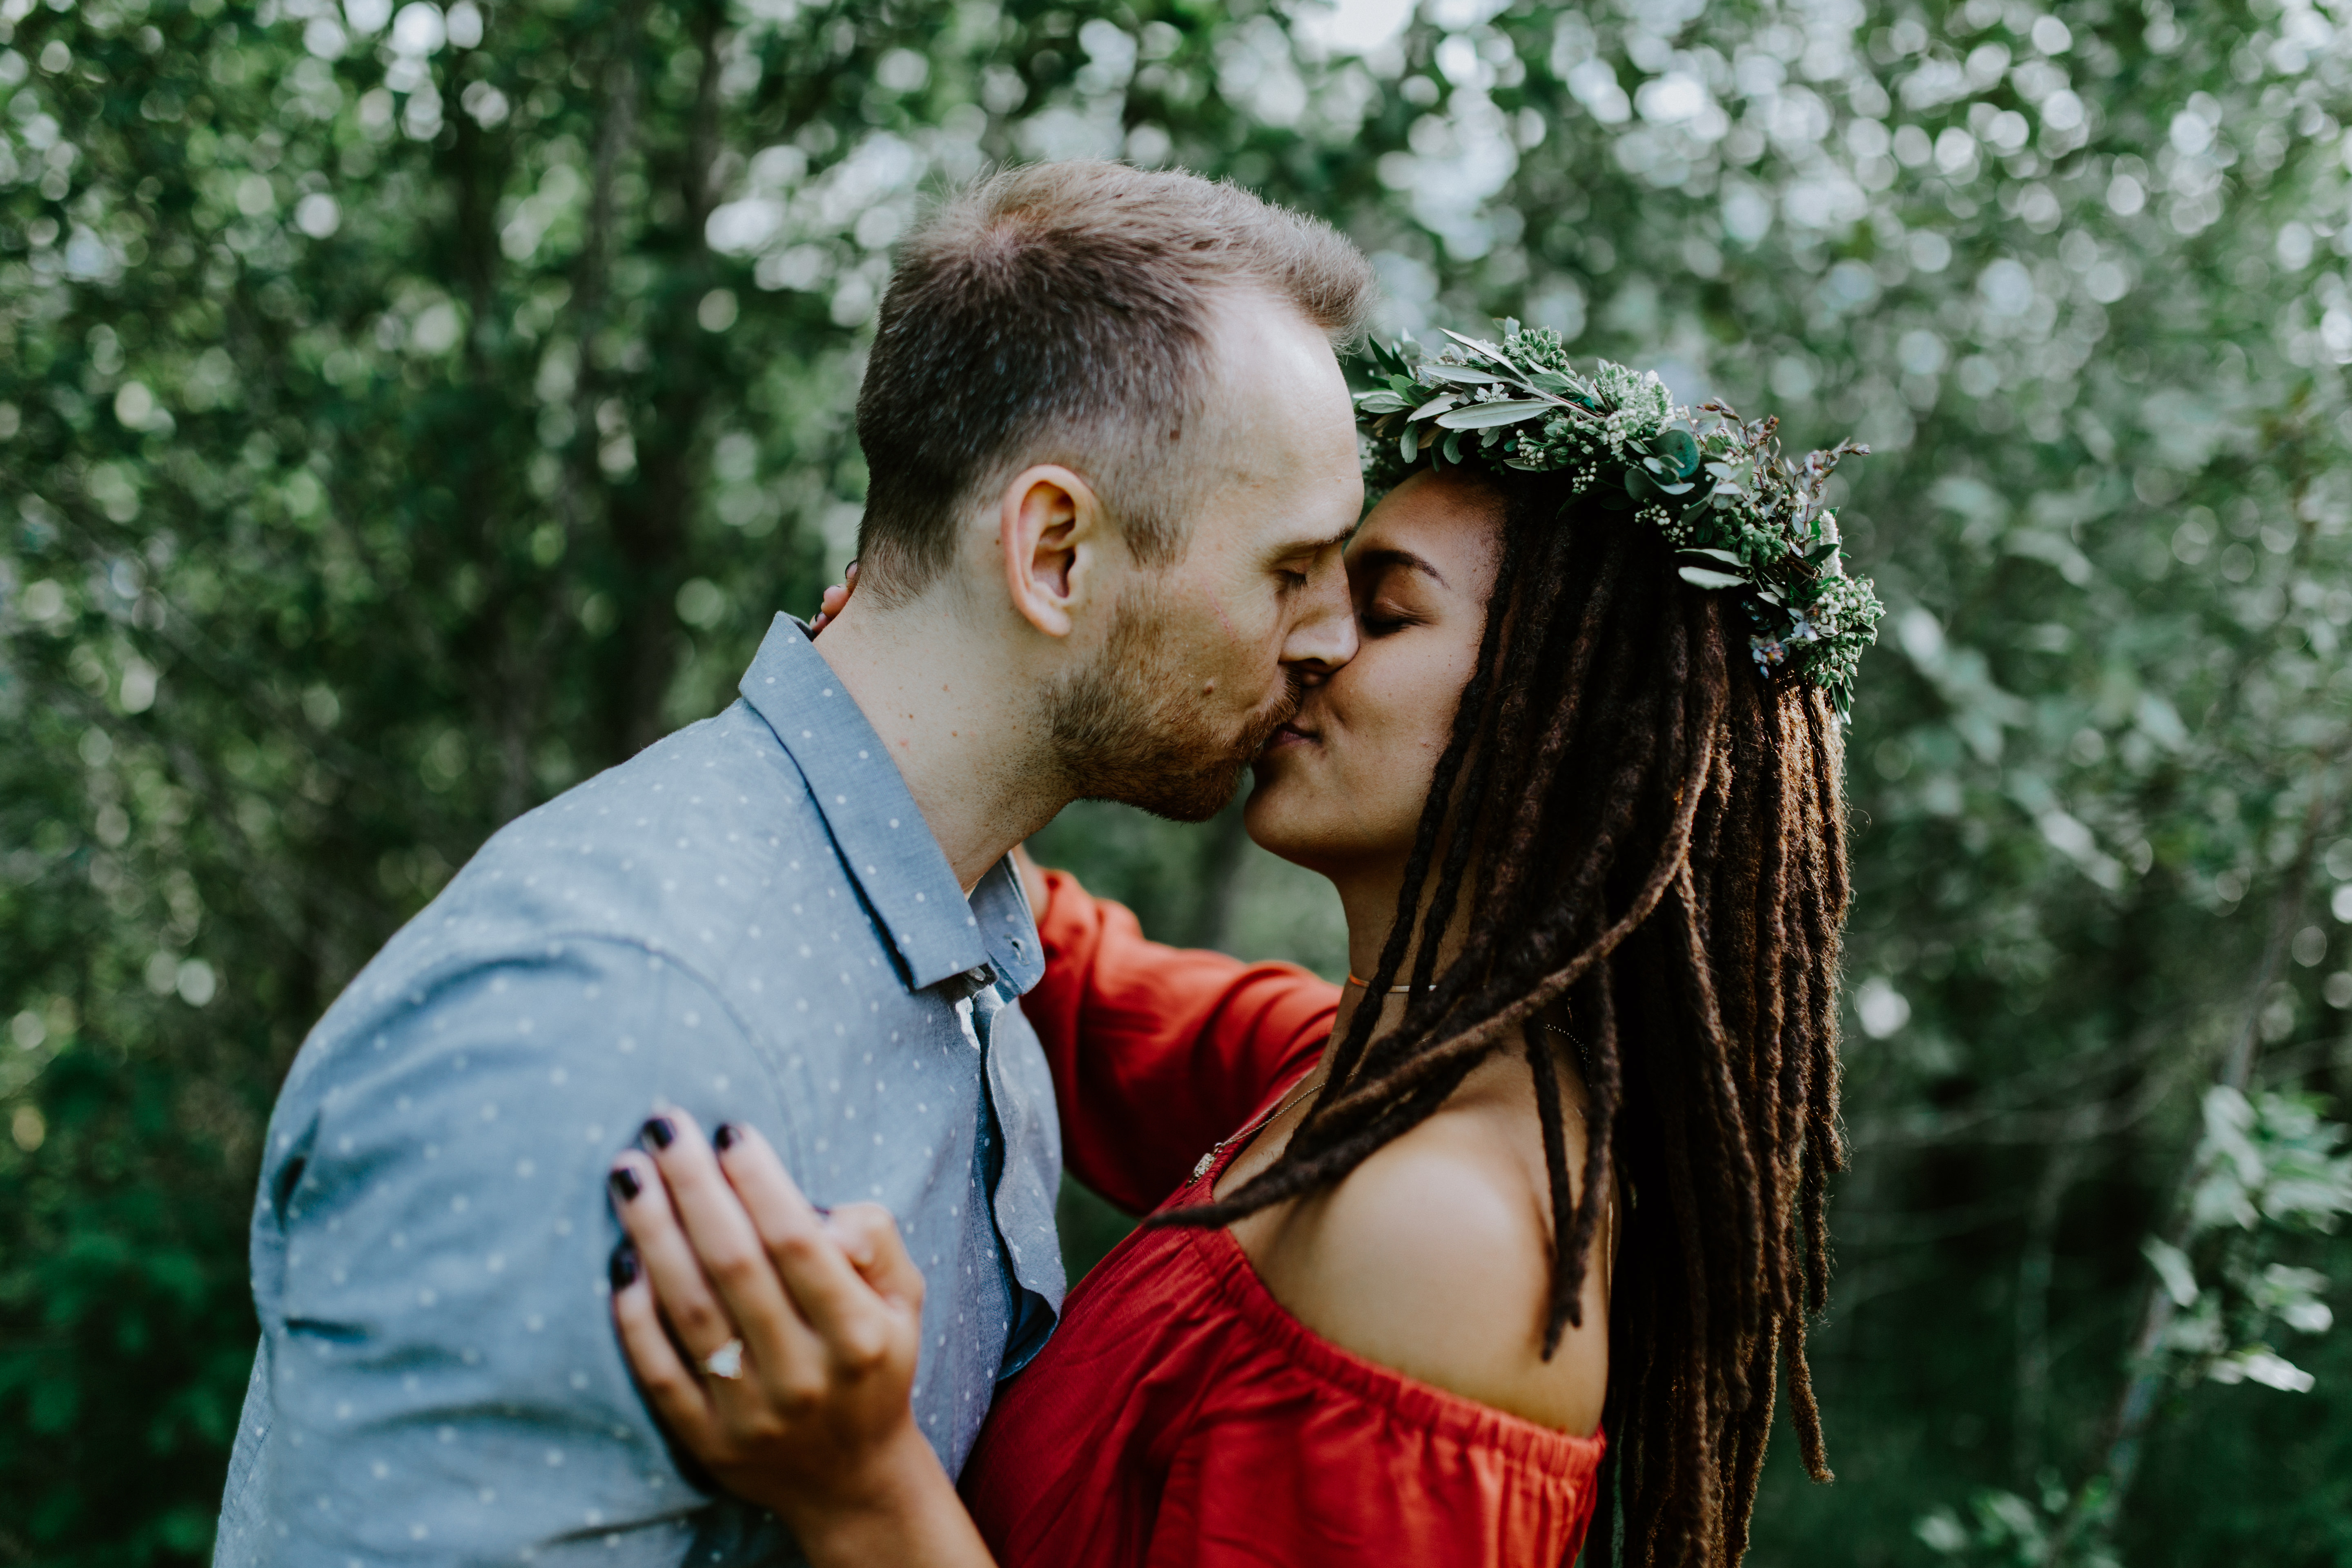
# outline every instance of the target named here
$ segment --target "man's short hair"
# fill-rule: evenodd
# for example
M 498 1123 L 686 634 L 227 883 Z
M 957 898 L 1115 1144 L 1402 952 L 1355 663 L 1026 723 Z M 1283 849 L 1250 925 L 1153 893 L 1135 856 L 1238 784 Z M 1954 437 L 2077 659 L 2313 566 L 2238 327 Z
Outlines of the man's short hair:
M 992 489 L 1033 462 L 1060 462 L 1087 478 L 1139 561 L 1164 565 L 1181 555 L 1190 500 L 1214 463 L 1202 416 L 1213 389 L 1208 342 L 1213 300 L 1224 289 L 1260 290 L 1344 343 L 1360 332 L 1373 297 L 1373 275 L 1357 247 L 1327 225 L 1190 173 L 1139 170 L 1105 161 L 1072 161 L 1007 169 L 945 201 L 902 245 L 857 404 L 857 429 L 871 477 L 859 540 L 863 585 L 894 599 L 917 594 L 953 560 L 961 524 Z

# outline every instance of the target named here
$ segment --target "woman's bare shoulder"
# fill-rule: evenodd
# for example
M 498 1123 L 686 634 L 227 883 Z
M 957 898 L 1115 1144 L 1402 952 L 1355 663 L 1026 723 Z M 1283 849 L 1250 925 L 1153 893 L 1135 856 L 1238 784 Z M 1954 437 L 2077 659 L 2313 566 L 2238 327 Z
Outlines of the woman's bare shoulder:
M 1607 1375 L 1604 1270 L 1596 1267 L 1584 1293 L 1584 1325 L 1571 1328 L 1549 1362 L 1540 1352 L 1551 1258 L 1538 1152 L 1531 1103 L 1522 1112 L 1505 1097 L 1482 1096 L 1447 1108 L 1382 1149 L 1330 1192 L 1242 1237 L 1270 1291 L 1308 1328 L 1353 1352 L 1420 1380 L 1557 1429 L 1590 1434 L 1599 1424 Z

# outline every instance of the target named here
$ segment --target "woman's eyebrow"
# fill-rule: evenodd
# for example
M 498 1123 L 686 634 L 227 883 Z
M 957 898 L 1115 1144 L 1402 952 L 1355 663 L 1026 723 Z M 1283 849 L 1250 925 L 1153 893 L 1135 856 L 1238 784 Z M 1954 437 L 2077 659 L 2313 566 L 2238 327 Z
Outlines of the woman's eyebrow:
M 1391 567 L 1402 567 L 1424 574 L 1443 587 L 1451 587 L 1443 574 L 1429 560 L 1399 547 L 1369 547 L 1358 557 L 1361 565 L 1369 569 L 1385 569 Z

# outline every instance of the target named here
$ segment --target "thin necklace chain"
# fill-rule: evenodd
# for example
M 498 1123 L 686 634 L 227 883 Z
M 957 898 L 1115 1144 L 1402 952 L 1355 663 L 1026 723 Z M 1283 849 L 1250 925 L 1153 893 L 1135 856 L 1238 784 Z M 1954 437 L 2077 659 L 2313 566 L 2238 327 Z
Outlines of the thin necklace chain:
M 1191 1179 L 1196 1182 L 1208 1173 L 1222 1152 L 1234 1143 L 1255 1133 L 1303 1099 L 1313 1085 L 1305 1082 L 1265 1114 L 1249 1125 L 1214 1144 L 1196 1163 Z
M 1213 1167 L 1219 1154 L 1234 1142 L 1253 1135 L 1302 1100 L 1312 1086 L 1305 1082 L 1265 1115 L 1249 1125 L 1214 1144 L 1196 1163 L 1191 1179 L 1196 1183 Z M 1368 988 L 1364 983 L 1350 973 L 1348 981 L 1360 988 Z M 1410 991 L 1412 986 L 1391 987 L 1391 995 Z
M 1254 1135 L 1303 1099 L 1312 1087 L 1311 1083 L 1304 1083 L 1262 1117 L 1212 1146 L 1196 1163 L 1190 1179 L 1196 1183 L 1208 1173 L 1222 1152 L 1234 1142 Z M 1582 1042 L 1567 1031 L 1547 1023 L 1545 1028 L 1568 1039 L 1576 1048 L 1580 1067 L 1583 1052 Z M 1348 982 L 1366 991 L 1370 989 L 1367 984 L 1350 973 Z M 1585 1119 L 1581 1107 L 1572 1104 L 1568 1107 L 1581 1123 Z M 1409 993 L 1413 986 L 1391 986 L 1388 994 Z

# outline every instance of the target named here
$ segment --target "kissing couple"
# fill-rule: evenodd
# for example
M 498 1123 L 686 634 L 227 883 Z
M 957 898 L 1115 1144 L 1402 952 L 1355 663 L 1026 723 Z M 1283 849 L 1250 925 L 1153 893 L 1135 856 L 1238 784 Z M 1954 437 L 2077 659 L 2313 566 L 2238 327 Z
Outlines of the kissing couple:
M 1371 349 L 1371 389 L 1351 396 L 1338 356 L 1360 339 L 1374 290 L 1363 258 L 1328 227 L 1192 175 L 1075 162 L 1007 171 L 945 201 L 901 247 L 856 411 L 871 478 L 854 595 L 830 594 L 821 636 L 779 616 L 728 708 L 508 825 L 358 976 L 308 1037 L 271 1118 L 251 1238 L 261 1337 L 216 1538 L 218 1566 L 385 1564 L 1565 1564 L 1591 1533 L 1597 1560 L 1716 1565 L 1738 1560 L 1783 1375 L 1809 1468 L 1825 1475 L 1804 1339 L 1825 1289 L 1824 1182 L 1838 1166 L 1838 947 L 1849 892 L 1842 799 L 1843 711 L 1877 602 L 1842 565 L 1822 455 L 1792 467 L 1762 425 L 1675 407 L 1654 375 L 1578 372 L 1547 331 Z M 1215 813 L 1248 767 L 1255 842 L 1331 879 L 1347 915 L 1349 983 L 1149 942 L 1129 915 L 1017 851 L 1069 801 L 1104 797 L 1190 822 Z M 1146 1221 L 1066 1297 L 1053 1215 L 1064 1167 Z

